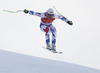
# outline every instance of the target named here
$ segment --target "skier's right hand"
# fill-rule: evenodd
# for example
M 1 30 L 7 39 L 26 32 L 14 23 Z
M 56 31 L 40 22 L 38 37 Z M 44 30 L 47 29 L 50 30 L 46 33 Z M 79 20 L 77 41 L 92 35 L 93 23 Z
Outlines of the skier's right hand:
M 25 14 L 29 13 L 29 11 L 25 9 L 24 8 L 24 13 L 27 13 Z
M 67 22 L 69 25 L 73 25 L 73 22 L 68 20 Z

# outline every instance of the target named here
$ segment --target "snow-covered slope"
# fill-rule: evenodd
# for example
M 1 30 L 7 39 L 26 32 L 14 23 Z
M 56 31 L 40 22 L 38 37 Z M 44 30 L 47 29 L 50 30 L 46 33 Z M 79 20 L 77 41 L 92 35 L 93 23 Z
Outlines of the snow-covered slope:
M 6 51 L 0 50 L 0 73 L 100 73 L 100 70 L 98 70 L 90 68 L 85 67 L 72 64 L 71 64 L 64 62 L 57 61 L 46 59 L 35 57 L 22 54 L 15 53 Z

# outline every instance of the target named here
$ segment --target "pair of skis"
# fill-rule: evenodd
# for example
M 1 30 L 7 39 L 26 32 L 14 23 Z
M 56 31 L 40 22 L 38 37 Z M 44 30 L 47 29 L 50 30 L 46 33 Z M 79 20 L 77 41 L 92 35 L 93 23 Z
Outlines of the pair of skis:
M 61 53 L 63 52 L 59 52 L 54 50 L 48 49 L 46 47 L 42 47 L 45 49 L 52 52 L 53 53 L 63 54 Z

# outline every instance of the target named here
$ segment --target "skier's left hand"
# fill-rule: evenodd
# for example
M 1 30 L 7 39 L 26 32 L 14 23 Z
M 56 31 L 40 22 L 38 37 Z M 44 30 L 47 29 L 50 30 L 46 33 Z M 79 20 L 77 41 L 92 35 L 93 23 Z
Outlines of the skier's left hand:
M 68 21 L 66 22 L 70 25 L 73 25 L 73 22 L 72 21 Z

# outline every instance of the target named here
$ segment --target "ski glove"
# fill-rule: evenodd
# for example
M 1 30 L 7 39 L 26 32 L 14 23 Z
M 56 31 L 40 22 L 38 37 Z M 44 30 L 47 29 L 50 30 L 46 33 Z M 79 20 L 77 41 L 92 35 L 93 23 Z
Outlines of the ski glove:
M 29 13 L 29 11 L 25 9 L 24 8 L 24 13 L 27 13 L 25 14 Z
M 72 21 L 68 21 L 66 22 L 70 25 L 73 25 L 73 22 Z

